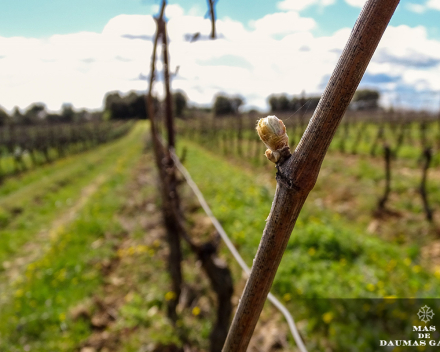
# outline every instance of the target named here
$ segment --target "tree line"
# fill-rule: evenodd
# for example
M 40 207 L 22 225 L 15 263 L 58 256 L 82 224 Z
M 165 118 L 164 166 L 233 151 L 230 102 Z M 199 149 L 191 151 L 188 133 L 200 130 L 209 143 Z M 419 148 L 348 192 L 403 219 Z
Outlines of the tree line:
M 71 104 L 63 104 L 60 113 L 49 113 L 43 103 L 35 103 L 28 107 L 23 114 L 16 106 L 10 115 L 0 107 L 0 127 L 11 124 L 18 125 L 33 125 L 41 123 L 68 123 L 95 120 L 111 120 L 144 119 L 148 118 L 144 94 L 132 91 L 123 97 L 119 92 L 108 92 L 104 98 L 104 111 L 90 112 L 84 109 L 76 111 Z M 299 96 L 290 97 L 286 94 L 272 95 L 267 98 L 271 112 L 301 112 L 314 111 L 320 100 L 320 96 L 306 96 L 304 92 Z M 220 93 L 214 97 L 212 107 L 198 109 L 193 107 L 193 109 L 211 112 L 216 116 L 233 115 L 238 114 L 245 100 L 242 96 Z M 365 89 L 356 91 L 350 106 L 354 110 L 371 110 L 378 109 L 378 104 L 380 93 L 374 90 Z M 172 94 L 173 109 L 177 117 L 184 117 L 189 113 L 188 99 L 184 91 L 177 91 Z M 159 111 L 161 103 L 157 97 L 153 97 L 155 112 Z
M 36 103 L 32 104 L 22 113 L 18 107 L 14 108 L 13 112 L 9 114 L 0 107 L 0 127 L 10 125 L 28 126 L 48 123 L 52 124 L 57 123 L 76 123 L 89 121 L 110 120 L 148 119 L 148 112 L 146 108 L 145 98 L 145 94 L 132 91 L 123 97 L 119 92 L 108 92 L 104 98 L 104 107 L 102 111 L 91 112 L 87 110 L 83 109 L 77 111 L 71 104 L 63 104 L 60 113 L 54 113 L 48 112 L 46 106 L 42 103 Z M 178 117 L 182 116 L 187 106 L 187 97 L 183 92 L 178 91 L 173 94 L 173 101 L 175 112 Z M 160 103 L 156 96 L 154 102 L 156 113 L 159 109 Z
M 321 96 L 312 96 L 306 97 L 304 91 L 299 97 L 294 95 L 291 99 L 287 94 L 272 95 L 267 98 L 272 112 L 284 112 L 313 111 L 317 106 L 320 100 Z M 380 93 L 375 90 L 365 89 L 361 89 L 356 91 L 350 104 L 350 109 L 355 110 L 374 110 L 379 108 Z
M 304 92 L 299 96 L 290 97 L 286 94 L 272 94 L 267 99 L 271 112 L 309 112 L 314 110 L 317 106 L 320 100 L 321 96 L 306 96 Z M 234 115 L 239 113 L 239 109 L 245 102 L 244 98 L 238 95 L 229 96 L 223 93 L 220 93 L 214 97 L 214 101 L 211 110 L 215 116 Z M 349 107 L 353 110 L 374 110 L 379 108 L 380 93 L 378 91 L 369 89 L 360 89 L 362 90 L 357 90 Z

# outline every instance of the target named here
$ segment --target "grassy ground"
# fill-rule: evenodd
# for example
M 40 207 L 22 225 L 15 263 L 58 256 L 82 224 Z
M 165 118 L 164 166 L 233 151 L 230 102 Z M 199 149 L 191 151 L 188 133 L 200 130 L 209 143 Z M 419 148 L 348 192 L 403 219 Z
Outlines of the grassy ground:
M 214 319 L 215 299 L 194 255 L 184 246 L 184 294 L 178 309 L 180 318 L 174 328 L 165 317 L 166 299 L 170 296 L 165 260 L 167 254 L 152 156 L 143 152 L 147 126 L 139 123 L 128 136 L 88 152 L 68 157 L 21 175 L 18 179 L 8 178 L 0 188 L 0 351 L 164 351 L 171 347 L 190 346 L 192 351 L 207 350 L 209 333 Z M 332 151 L 325 160 L 318 182 L 308 199 L 294 230 L 273 287 L 273 292 L 284 301 L 294 316 L 310 351 L 356 349 L 369 352 L 380 337 L 382 320 L 371 310 L 372 298 L 391 297 L 438 297 L 440 293 L 440 242 L 438 238 L 439 216 L 431 225 L 425 221 L 417 191 L 420 174 L 413 160 L 395 161 L 400 175 L 393 178 L 393 192 L 386 212 L 373 212 L 384 187 L 382 158 L 365 155 L 354 156 Z M 180 140 L 178 149 L 187 148 L 185 164 L 217 216 L 248 263 L 252 263 L 269 210 L 275 187 L 273 164 L 263 166 L 233 156 L 223 157 L 219 150 L 209 151 L 188 140 Z M 269 351 L 273 346 L 294 351 L 294 345 L 280 316 L 269 305 L 264 312 L 250 349 Z M 181 190 L 187 216 L 195 237 L 209 236 L 213 230 L 188 189 L 184 185 Z M 237 305 L 245 279 L 227 251 L 222 249 L 221 256 L 227 260 L 232 270 L 236 289 L 233 301 Z M 440 191 L 435 183 L 440 171 L 430 170 L 429 194 L 434 210 L 440 207 Z M 340 310 L 347 309 L 346 301 L 338 303 L 332 298 L 369 298 L 355 307 L 355 313 L 343 315 Z M 410 315 L 399 309 L 399 319 L 410 321 Z
M 2 318 L 0 322 L 0 350 L 9 351 L 22 350 L 24 346 L 35 351 L 73 350 L 76 345 L 90 333 L 88 325 L 80 321 L 68 327 L 69 308 L 88 296 L 103 283 L 99 264 L 102 259 L 113 255 L 112 240 L 107 241 L 100 247 L 99 240 L 105 237 L 117 238 L 125 233 L 115 216 L 116 212 L 121 208 L 127 195 L 123 188 L 130 175 L 130 171 L 141 156 L 143 134 L 146 126 L 138 125 L 128 137 L 85 153 L 69 157 L 23 175 L 20 179 L 9 179 L 2 185 L 1 192 L 3 196 L 0 202 L 2 218 L 2 224 L 0 245 L 1 281 L 0 309 Z
M 64 159 L 45 167 L 22 175 L 20 180 L 9 179 L 1 188 L 4 219 L 3 231 L 10 234 L 10 239 L 3 238 L 0 247 L 2 255 L 0 277 L 0 351 L 167 351 L 180 348 L 184 345 L 192 351 L 208 350 L 209 332 L 215 319 L 215 298 L 209 287 L 209 283 L 191 251 L 185 246 L 183 268 L 185 285 L 178 309 L 180 318 L 174 328 L 166 317 L 166 302 L 171 293 L 166 267 L 167 248 L 164 241 L 155 169 L 151 152 L 143 153 L 146 124 L 138 124 L 128 137 L 89 152 Z M 254 345 L 261 345 L 261 339 L 272 344 L 280 340 L 285 345 L 286 327 L 280 321 L 280 315 L 269 310 L 259 327 Z M 192 209 L 191 222 L 198 224 L 199 232 L 195 236 L 204 236 L 213 231 L 211 225 L 194 210 L 199 209 L 191 199 L 184 206 Z M 241 279 L 236 282 L 239 293 L 245 281 Z M 239 302 L 236 294 L 234 302 Z
M 373 158 L 369 156 L 354 156 L 332 152 L 326 157 L 316 186 L 310 195 L 300 215 L 277 274 L 273 287 L 274 293 L 283 299 L 304 328 L 302 332 L 313 350 L 331 346 L 337 350 L 355 346 L 364 350 L 374 350 L 374 341 L 379 339 L 381 318 L 377 316 L 349 319 L 348 315 L 338 314 L 338 307 L 343 310 L 348 300 L 336 302 L 336 298 L 368 298 L 360 306 L 371 306 L 371 299 L 385 297 L 389 298 L 440 297 L 438 237 L 439 219 L 437 213 L 433 224 L 429 224 L 424 218 L 421 199 L 417 192 L 420 176 L 412 161 L 397 161 L 396 169 L 405 171 L 393 176 L 392 193 L 386 212 L 374 212 L 384 186 L 384 172 L 381 157 Z M 263 167 L 257 167 L 232 155 L 227 160 L 218 153 L 209 151 L 192 142 L 186 140 L 179 145 L 186 148 L 186 166 L 208 201 L 213 211 L 250 265 L 254 256 L 269 212 L 275 186 L 273 164 Z M 429 194 L 434 210 L 440 207 L 440 191 L 435 182 L 439 175 L 439 170 L 430 170 Z M 313 336 L 319 331 L 325 335 L 322 340 L 330 343 L 319 344 Z M 355 335 L 366 324 L 372 324 L 362 336 Z M 400 320 L 408 320 L 409 316 L 402 313 Z
M 306 275 L 308 266 L 331 265 L 333 269 L 327 279 L 321 277 L 315 283 L 312 277 L 304 281 L 304 288 L 298 280 L 293 288 L 290 284 L 286 293 L 301 292 L 311 297 L 380 297 L 392 295 L 400 297 L 431 296 L 435 297 L 440 293 L 436 278 L 432 271 L 432 258 L 423 257 L 422 249 L 436 240 L 437 223 L 430 225 L 423 217 L 421 200 L 414 197 L 419 176 L 416 170 L 407 170 L 407 175 L 400 175 L 393 185 L 394 192 L 390 201 L 389 208 L 394 210 L 393 214 L 376 218 L 373 213 L 382 190 L 383 171 L 379 161 L 370 158 L 354 157 L 332 153 L 327 157 L 317 183 L 301 213 L 289 244 L 290 251 L 283 257 L 282 267 Z M 274 189 L 274 169 L 254 168 L 246 163 L 230 162 L 186 140 L 187 151 L 186 164 L 194 179 L 206 196 L 216 215 L 234 239 L 249 262 L 253 258 L 269 211 Z M 435 208 L 440 207 L 440 195 L 435 183 L 431 181 L 429 194 Z M 395 275 L 415 280 L 414 287 L 402 288 Z M 372 275 L 362 275 L 356 264 L 372 266 Z

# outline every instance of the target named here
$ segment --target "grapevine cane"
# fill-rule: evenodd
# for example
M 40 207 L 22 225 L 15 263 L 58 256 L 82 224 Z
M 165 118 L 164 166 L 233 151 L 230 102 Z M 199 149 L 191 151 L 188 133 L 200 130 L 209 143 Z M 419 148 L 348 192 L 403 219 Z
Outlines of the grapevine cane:
M 398 4 L 400 0 L 369 0 L 365 5 L 352 31 L 349 39 L 310 122 L 292 156 L 281 157 L 278 161 L 277 186 L 272 206 L 254 262 L 251 273 L 243 293 L 222 352 L 245 352 L 273 282 L 276 272 L 300 211 L 309 193 L 314 187 L 325 154 L 345 111 Z

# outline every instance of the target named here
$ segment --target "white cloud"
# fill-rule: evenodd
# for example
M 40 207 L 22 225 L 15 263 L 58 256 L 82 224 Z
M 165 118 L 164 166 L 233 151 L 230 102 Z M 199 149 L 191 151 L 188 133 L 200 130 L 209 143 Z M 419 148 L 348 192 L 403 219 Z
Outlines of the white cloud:
M 128 34 L 135 36 L 144 35 L 148 33 L 151 35 L 155 32 L 156 28 L 155 22 L 152 16 L 142 15 L 120 15 L 113 18 L 107 23 L 102 32 L 103 35 L 112 36 L 116 37 Z
M 409 3 L 408 3 L 405 5 L 408 10 L 412 12 L 420 14 L 425 12 L 426 10 L 426 6 L 421 4 Z
M 440 41 L 432 39 L 428 39 L 426 28 L 422 26 L 412 27 L 402 25 L 395 27 L 390 26 L 386 31 L 379 45 L 375 55 L 372 60 L 386 62 L 405 68 L 412 67 L 420 70 L 435 69 L 440 63 Z M 405 38 L 405 40 L 400 39 Z
M 188 10 L 188 15 L 193 16 L 203 17 L 206 13 L 206 8 L 201 6 L 198 2 L 197 4 L 193 5 L 189 11 Z
M 313 6 L 311 5 L 328 6 L 334 4 L 336 0 L 284 0 L 277 3 L 277 8 L 281 9 L 282 10 L 295 11 L 299 11 L 303 10 L 308 7 Z
M 347 4 L 351 5 L 350 6 L 362 8 L 365 5 L 366 1 L 367 0 L 345 0 Z
M 440 11 L 440 0 L 428 0 L 426 4 L 426 7 L 433 9 L 438 10 Z
M 406 8 L 410 11 L 416 13 L 421 14 L 425 12 L 430 9 L 440 11 L 440 0 L 427 0 L 425 4 L 421 4 L 409 3 L 406 4 Z
M 262 18 L 255 21 L 251 21 L 250 24 L 251 28 L 254 28 L 257 33 L 258 31 L 260 35 L 266 35 L 287 34 L 300 31 L 308 31 L 316 26 L 316 22 L 311 18 L 306 18 L 300 17 L 299 13 L 292 11 L 284 13 L 276 13 L 267 15 Z
M 183 15 L 184 11 L 179 5 L 175 4 L 168 4 L 165 9 L 165 17 L 168 19 L 175 17 L 179 17 Z M 160 9 L 160 6 L 156 4 L 150 6 L 150 12 L 154 14 L 158 13 Z M 191 10 L 194 11 L 194 10 L 195 9 Z
M 323 82 L 332 72 L 352 29 L 344 28 L 327 37 L 316 37 L 310 31 L 315 25 L 313 19 L 303 17 L 293 11 L 271 14 L 253 22 L 249 29 L 239 22 L 226 18 L 217 21 L 218 40 L 209 40 L 210 21 L 199 16 L 190 15 L 175 7 L 170 15 L 168 30 L 170 41 L 170 67 L 172 71 L 179 65 L 179 74 L 172 80 L 172 88 L 184 90 L 191 101 L 200 104 L 210 104 L 215 93 L 241 94 L 249 105 L 266 109 L 266 99 L 272 93 L 300 94 L 304 90 L 308 93 L 320 94 L 323 90 Z M 121 15 L 109 21 L 101 33 L 84 32 L 65 35 L 55 35 L 47 39 L 19 38 L 0 38 L 0 103 L 11 111 L 16 104 L 23 108 L 34 102 L 44 102 L 52 110 L 58 110 L 64 102 L 71 102 L 77 108 L 100 108 L 105 93 L 112 90 L 127 92 L 131 90 L 146 90 L 147 82 L 138 76 L 148 77 L 155 24 L 151 16 Z M 425 27 L 398 26 L 388 28 L 367 71 L 365 83 L 384 89 L 395 90 L 400 85 L 410 86 L 417 90 L 440 90 L 440 41 L 428 38 Z M 192 44 L 185 40 L 185 34 L 192 34 L 201 32 L 200 39 Z M 163 86 L 159 78 L 155 86 L 155 91 L 162 96 Z M 157 66 L 159 71 L 162 66 L 159 61 Z

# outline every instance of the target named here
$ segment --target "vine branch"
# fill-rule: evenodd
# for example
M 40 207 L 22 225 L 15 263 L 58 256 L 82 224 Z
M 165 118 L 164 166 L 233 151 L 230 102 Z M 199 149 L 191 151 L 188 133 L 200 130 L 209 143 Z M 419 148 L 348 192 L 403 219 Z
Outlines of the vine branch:
M 285 183 L 278 182 L 272 206 L 254 262 L 251 273 L 243 293 L 222 352 L 245 352 L 250 340 L 271 287 L 279 264 L 300 211 L 309 193 L 314 187 L 323 160 L 332 139 L 346 109 L 389 22 L 400 0 L 369 0 L 365 5 L 352 31 L 349 39 L 310 122 L 294 152 L 286 161 L 278 165 L 278 169 L 283 178 L 291 181 L 291 187 L 287 187 Z

